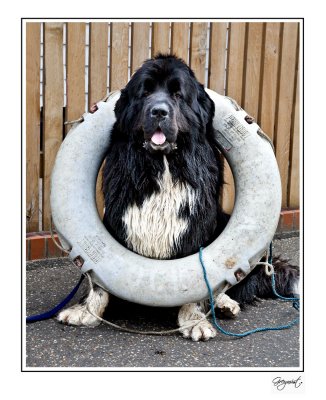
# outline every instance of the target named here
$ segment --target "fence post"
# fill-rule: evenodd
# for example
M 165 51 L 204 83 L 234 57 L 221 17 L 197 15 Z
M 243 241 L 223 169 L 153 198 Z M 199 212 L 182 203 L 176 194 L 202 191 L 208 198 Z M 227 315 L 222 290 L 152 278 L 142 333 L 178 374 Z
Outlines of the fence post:
M 280 23 L 270 22 L 266 24 L 264 49 L 263 70 L 261 94 L 259 114 L 258 120 L 263 131 L 269 136 L 272 141 L 274 139 L 275 109 L 276 105 L 278 81 L 278 72 L 280 48 L 279 49 L 280 37 Z
M 41 23 L 26 23 L 26 164 L 26 178 L 27 182 L 26 189 L 26 224 L 28 232 L 39 230 L 39 187 L 40 165 L 40 33 Z
M 184 60 L 188 65 L 189 61 L 188 51 L 189 41 L 189 23 L 176 23 L 172 22 L 171 41 L 171 53 Z
M 227 23 L 215 22 L 211 24 L 210 35 L 209 58 L 208 87 L 217 92 L 223 95 L 225 90 L 224 83 L 226 70 L 226 49 L 227 27 Z
M 51 214 L 50 207 L 50 181 L 52 170 L 57 152 L 61 144 L 63 137 L 63 108 L 64 94 L 63 71 L 63 23 L 44 23 L 44 72 L 45 76 L 44 83 L 44 169 L 43 192 L 43 230 L 49 230 Z
M 292 22 L 284 24 L 282 43 L 281 66 L 280 74 L 279 91 L 277 110 L 276 133 L 276 156 L 280 172 L 282 184 L 282 207 L 287 207 L 288 205 L 287 199 L 288 189 L 289 162 L 292 113 L 293 99 L 295 83 L 296 57 L 297 49 L 298 27 L 297 23 Z
M 226 95 L 231 97 L 237 101 L 241 105 L 242 98 L 243 84 L 244 59 L 245 53 L 246 23 L 240 22 L 242 23 L 230 23 L 229 27 L 228 48 L 227 73 L 226 76 Z M 228 213 L 232 212 L 233 208 L 235 195 L 234 188 L 234 182 L 231 170 L 227 162 L 225 160 L 225 177 L 224 179 L 226 183 L 223 188 L 223 196 L 222 200 L 223 208 Z
M 86 27 L 85 23 L 81 23 L 69 22 L 67 25 L 67 78 L 66 76 L 67 84 L 67 93 L 66 116 L 66 121 L 77 120 L 85 111 L 85 41 Z M 67 126 L 67 131 L 69 130 L 71 126 Z
M 296 76 L 296 84 L 295 97 L 293 107 L 293 119 L 291 133 L 291 156 L 289 172 L 289 207 L 294 208 L 299 208 L 300 204 L 300 133 L 301 135 L 300 128 L 300 71 L 297 71 Z M 298 36 L 298 47 L 300 38 Z
M 257 120 L 258 118 L 260 91 L 261 76 L 262 56 L 263 27 L 263 23 L 252 23 L 248 24 L 247 49 L 246 54 L 244 84 L 243 103 L 243 108 L 252 116 Z
M 206 55 L 207 37 L 208 23 L 191 23 L 190 51 L 190 66 L 194 72 L 197 78 L 200 83 L 205 84 L 205 75 Z
M 104 98 L 107 93 L 108 73 L 108 23 L 91 22 L 89 29 L 89 57 L 88 90 L 88 109 L 95 103 Z M 102 193 L 102 168 L 101 168 L 97 179 L 96 188 L 96 200 L 98 212 L 101 217 L 103 216 L 104 204 L 104 199 Z
M 131 29 L 132 29 L 131 34 L 131 75 L 142 65 L 145 60 L 149 58 L 149 31 L 150 25 L 147 23 L 133 22 Z
M 111 46 L 110 69 L 110 91 L 119 90 L 125 86 L 128 80 L 128 55 L 129 33 L 129 23 L 111 23 Z
M 169 54 L 169 43 L 170 27 L 170 23 L 166 22 L 159 22 L 161 23 L 154 22 L 152 25 L 152 56 L 156 56 L 159 53 Z

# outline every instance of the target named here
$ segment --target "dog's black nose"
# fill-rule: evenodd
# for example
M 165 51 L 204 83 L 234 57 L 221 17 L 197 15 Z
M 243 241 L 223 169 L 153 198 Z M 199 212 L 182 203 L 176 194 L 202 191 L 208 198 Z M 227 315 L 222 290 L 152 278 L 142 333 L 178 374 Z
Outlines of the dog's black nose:
M 167 104 L 163 103 L 159 103 L 152 107 L 151 112 L 151 116 L 159 119 L 163 119 L 168 116 L 169 112 L 169 109 Z

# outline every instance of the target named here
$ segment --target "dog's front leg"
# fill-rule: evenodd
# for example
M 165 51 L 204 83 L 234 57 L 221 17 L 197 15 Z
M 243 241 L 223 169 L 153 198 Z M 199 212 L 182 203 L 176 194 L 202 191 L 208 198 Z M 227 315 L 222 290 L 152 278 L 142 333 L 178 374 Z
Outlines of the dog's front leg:
M 80 303 L 73 306 L 59 313 L 57 317 L 57 320 L 62 323 L 70 325 L 81 325 L 85 326 L 94 327 L 100 324 L 100 321 L 87 311 L 89 310 L 93 312 L 96 316 L 102 317 L 105 310 L 109 302 L 109 293 L 103 289 L 96 285 L 92 288 L 89 293 Z
M 236 317 L 239 313 L 240 311 L 240 307 L 239 303 L 232 299 L 227 295 L 225 293 L 221 293 L 215 298 L 216 306 L 225 316 L 232 318 Z
M 216 336 L 216 332 L 214 328 L 211 324 L 205 317 L 205 315 L 202 310 L 200 304 L 196 303 L 190 303 L 182 306 L 179 311 L 178 318 L 178 325 L 180 326 L 183 337 L 187 338 L 191 337 L 192 340 L 197 341 L 202 340 L 206 341 Z M 188 326 L 197 322 L 198 324 L 192 327 L 186 327 Z M 203 320 L 199 322 L 202 318 Z

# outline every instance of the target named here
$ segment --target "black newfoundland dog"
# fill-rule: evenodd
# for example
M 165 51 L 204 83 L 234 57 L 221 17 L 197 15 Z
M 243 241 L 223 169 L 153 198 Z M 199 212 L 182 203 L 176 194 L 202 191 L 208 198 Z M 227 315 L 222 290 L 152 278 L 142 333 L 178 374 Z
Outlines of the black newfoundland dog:
M 230 217 L 223 212 L 219 203 L 220 192 L 223 184 L 223 165 L 220 153 L 214 138 L 214 130 L 212 124 L 215 109 L 214 104 L 196 78 L 193 72 L 181 59 L 167 55 L 159 55 L 147 61 L 136 72 L 123 90 L 115 108 L 116 122 L 113 128 L 111 144 L 106 157 L 103 175 L 103 189 L 105 200 L 104 224 L 110 233 L 123 245 L 140 254 L 151 258 L 170 259 L 186 256 L 197 252 L 200 246 L 206 246 L 222 232 Z M 224 308 L 229 314 L 236 315 L 243 304 L 253 302 L 256 298 L 273 297 L 269 281 L 262 268 L 259 267 L 226 293 L 232 298 Z M 99 322 L 86 311 L 86 302 L 97 315 L 102 315 L 109 300 L 109 294 L 96 286 L 94 291 L 79 304 L 59 314 L 59 320 L 66 323 L 81 325 L 95 325 Z M 298 269 L 279 259 L 274 260 L 278 293 L 289 297 L 294 293 L 298 278 Z M 178 322 L 181 327 L 204 317 L 205 303 L 184 305 L 180 308 Z M 205 320 L 192 329 L 182 329 L 182 334 L 195 340 L 207 340 L 217 334 L 209 321 Z

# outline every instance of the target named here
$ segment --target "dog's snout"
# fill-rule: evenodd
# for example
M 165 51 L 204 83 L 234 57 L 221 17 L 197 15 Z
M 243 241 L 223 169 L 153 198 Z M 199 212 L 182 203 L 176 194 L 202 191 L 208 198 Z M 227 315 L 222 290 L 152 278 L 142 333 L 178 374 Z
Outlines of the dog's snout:
M 159 119 L 163 119 L 167 117 L 169 113 L 169 108 L 167 104 L 165 103 L 160 103 L 158 104 L 157 104 L 151 108 L 151 116 Z

